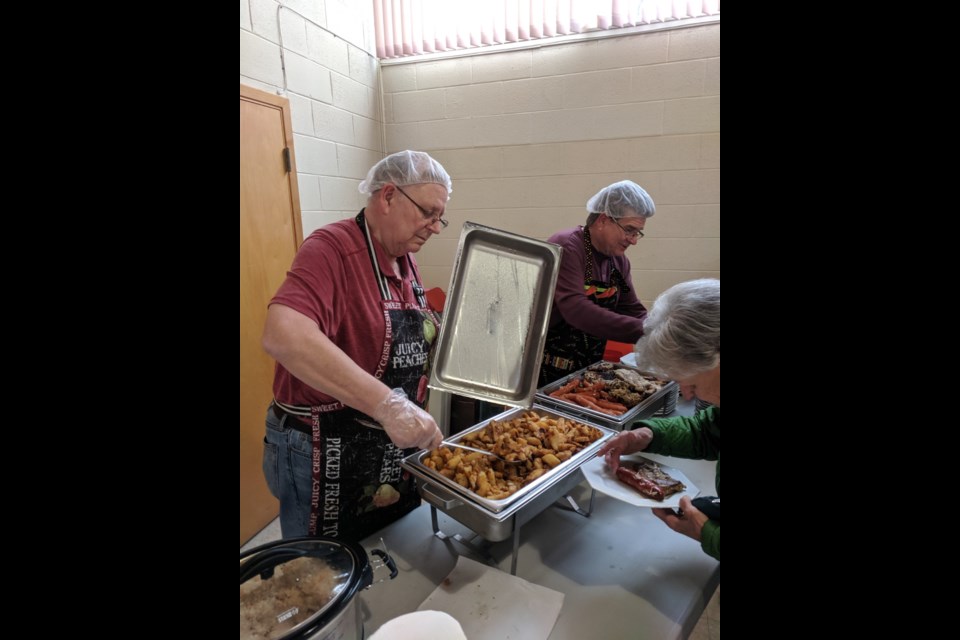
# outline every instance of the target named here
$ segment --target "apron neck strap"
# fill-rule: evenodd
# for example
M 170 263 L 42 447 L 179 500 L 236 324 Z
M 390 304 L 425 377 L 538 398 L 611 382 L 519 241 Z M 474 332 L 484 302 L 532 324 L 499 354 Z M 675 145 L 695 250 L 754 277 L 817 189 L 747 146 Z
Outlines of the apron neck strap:
M 382 299 L 388 301 L 392 300 L 392 295 L 386 280 L 381 272 L 376 252 L 371 233 L 365 219 L 365 210 L 362 210 L 354 219 L 363 232 L 365 237 L 369 256 Z M 408 264 L 408 268 L 412 277 L 412 286 L 414 293 L 421 308 L 426 308 L 427 306 L 423 288 L 418 278 L 409 254 L 406 257 Z
M 393 300 L 386 281 L 382 275 L 370 231 L 365 219 L 365 208 L 354 219 L 364 234 L 366 241 L 369 256 L 375 277 L 377 281 L 382 300 Z

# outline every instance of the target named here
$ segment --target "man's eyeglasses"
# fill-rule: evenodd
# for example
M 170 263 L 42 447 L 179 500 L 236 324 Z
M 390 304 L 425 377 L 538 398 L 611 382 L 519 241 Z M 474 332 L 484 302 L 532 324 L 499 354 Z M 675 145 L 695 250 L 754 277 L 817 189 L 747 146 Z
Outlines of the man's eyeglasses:
M 433 214 L 427 210 L 414 200 L 398 186 L 394 185 L 396 189 L 415 205 L 419 210 L 426 220 L 430 220 L 430 226 L 439 221 L 442 229 L 447 228 L 449 222 L 438 215 Z
M 615 218 L 609 217 L 624 233 L 627 238 L 636 239 L 641 239 L 645 237 L 643 231 L 636 229 L 627 229 L 622 226 Z

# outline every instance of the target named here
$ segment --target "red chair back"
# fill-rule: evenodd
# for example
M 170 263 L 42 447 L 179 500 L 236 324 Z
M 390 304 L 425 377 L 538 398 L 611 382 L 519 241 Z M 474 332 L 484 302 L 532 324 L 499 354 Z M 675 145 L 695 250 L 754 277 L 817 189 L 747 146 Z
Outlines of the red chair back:
M 425 291 L 425 295 L 427 299 L 429 306 L 436 311 L 443 311 L 445 303 L 446 296 L 444 292 L 441 288 L 436 287 Z
M 625 343 L 608 340 L 606 344 L 603 359 L 607 361 L 616 362 L 620 362 L 620 358 L 623 356 L 633 352 L 634 345 L 630 343 Z

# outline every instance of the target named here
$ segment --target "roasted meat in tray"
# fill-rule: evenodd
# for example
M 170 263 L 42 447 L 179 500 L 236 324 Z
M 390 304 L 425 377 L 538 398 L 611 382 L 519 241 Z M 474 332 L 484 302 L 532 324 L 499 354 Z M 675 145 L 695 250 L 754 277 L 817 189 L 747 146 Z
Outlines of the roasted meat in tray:
M 653 375 L 625 365 L 608 362 L 598 362 L 543 387 L 538 392 L 539 403 L 606 425 L 621 429 L 630 421 L 652 415 L 663 403 L 669 394 L 676 392 L 677 386 L 675 382 L 661 379 Z

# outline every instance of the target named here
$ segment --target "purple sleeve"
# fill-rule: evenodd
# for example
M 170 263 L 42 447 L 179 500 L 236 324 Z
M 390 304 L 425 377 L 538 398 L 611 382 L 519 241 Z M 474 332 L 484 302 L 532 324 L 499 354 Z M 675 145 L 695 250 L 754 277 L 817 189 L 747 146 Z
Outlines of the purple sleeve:
M 646 310 L 636 297 L 629 274 L 629 262 L 624 260 L 627 271 L 623 274 L 630 287 L 630 293 L 622 294 L 616 311 L 604 309 L 591 302 L 584 292 L 585 253 L 580 236 L 563 231 L 549 240 L 561 245 L 563 251 L 554 300 L 553 314 L 558 314 L 569 324 L 580 331 L 600 338 L 624 342 L 635 342 L 643 333 L 643 320 L 646 315 Z M 551 320 L 551 327 L 557 323 Z

